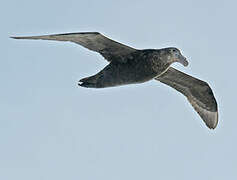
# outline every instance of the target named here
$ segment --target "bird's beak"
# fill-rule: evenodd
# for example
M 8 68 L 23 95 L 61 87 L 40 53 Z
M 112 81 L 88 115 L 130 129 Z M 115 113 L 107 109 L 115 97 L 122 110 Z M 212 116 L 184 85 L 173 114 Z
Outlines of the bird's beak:
M 188 62 L 184 56 L 180 54 L 178 57 L 177 63 L 178 62 L 180 63 L 184 66 L 188 66 L 189 63 Z

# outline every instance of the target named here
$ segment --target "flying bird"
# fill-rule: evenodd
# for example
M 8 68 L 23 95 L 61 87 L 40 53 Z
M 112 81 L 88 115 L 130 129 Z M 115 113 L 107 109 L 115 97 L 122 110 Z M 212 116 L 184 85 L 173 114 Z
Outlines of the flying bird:
M 81 79 L 78 85 L 82 87 L 93 88 L 103 88 L 136 83 L 142 83 L 154 79 L 163 83 L 175 89 L 187 97 L 187 99 L 206 124 L 208 128 L 215 129 L 218 122 L 218 114 L 217 103 L 213 93 L 208 83 L 181 72 L 169 66 L 174 62 L 178 62 L 187 67 L 188 63 L 185 57 L 181 54 L 180 50 L 174 47 L 159 49 L 150 49 L 138 50 L 110 39 L 97 32 L 81 32 L 79 33 L 71 33 L 36 36 L 14 37 L 10 37 L 16 39 L 52 40 L 59 41 L 68 41 L 73 42 L 91 50 L 100 53 L 109 63 L 103 70 L 92 76 Z

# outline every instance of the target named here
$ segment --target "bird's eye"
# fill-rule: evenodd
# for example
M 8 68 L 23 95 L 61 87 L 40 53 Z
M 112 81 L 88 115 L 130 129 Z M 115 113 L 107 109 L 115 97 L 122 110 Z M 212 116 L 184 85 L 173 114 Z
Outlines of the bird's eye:
M 173 49 L 172 52 L 176 52 L 176 49 Z

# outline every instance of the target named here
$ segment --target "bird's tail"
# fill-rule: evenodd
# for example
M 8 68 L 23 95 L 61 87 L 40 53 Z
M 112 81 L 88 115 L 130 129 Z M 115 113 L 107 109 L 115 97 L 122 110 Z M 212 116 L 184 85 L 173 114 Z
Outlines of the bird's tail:
M 82 87 L 93 88 L 99 88 L 97 81 L 98 79 L 98 74 L 96 75 L 84 78 L 79 81 L 78 85 Z

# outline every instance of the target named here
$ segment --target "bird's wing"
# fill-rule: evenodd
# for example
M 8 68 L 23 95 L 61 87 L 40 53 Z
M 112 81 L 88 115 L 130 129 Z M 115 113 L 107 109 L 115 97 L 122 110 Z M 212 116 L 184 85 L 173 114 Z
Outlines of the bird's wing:
M 155 79 L 175 89 L 185 95 L 190 103 L 206 124 L 210 129 L 214 129 L 217 125 L 218 121 L 218 114 L 217 103 L 213 93 L 209 85 L 205 82 L 188 75 L 177 70 L 171 67 L 165 72 L 165 73 Z
M 50 35 L 34 36 L 10 37 L 12 38 L 17 39 L 31 39 L 38 40 L 36 39 L 45 40 L 66 41 L 68 41 L 76 43 L 83 46 L 84 47 L 97 52 L 101 54 L 105 59 L 109 61 L 113 61 L 115 60 L 119 62 L 126 62 L 126 57 L 131 53 L 137 50 L 133 48 L 128 46 L 127 46 L 115 41 L 108 38 L 97 32 L 80 32 L 82 33 L 77 33 L 57 34 Z

